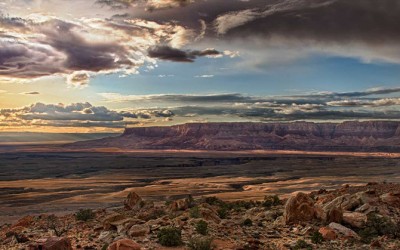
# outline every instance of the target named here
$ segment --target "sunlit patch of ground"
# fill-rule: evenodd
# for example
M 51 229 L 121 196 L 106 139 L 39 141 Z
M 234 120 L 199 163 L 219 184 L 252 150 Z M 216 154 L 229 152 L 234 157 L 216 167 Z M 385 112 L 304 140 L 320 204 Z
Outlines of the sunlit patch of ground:
M 284 197 L 293 192 L 317 190 L 321 188 L 334 189 L 344 184 L 359 185 L 369 182 L 400 182 L 400 158 L 390 157 L 330 155 L 272 154 L 237 154 L 229 153 L 225 155 L 202 152 L 198 154 L 177 152 L 150 153 L 138 152 L 134 153 L 42 152 L 21 152 L 0 155 L 0 221 L 8 222 L 25 214 L 56 213 L 70 212 L 85 207 L 97 208 L 119 206 L 129 191 L 133 190 L 145 198 L 160 202 L 188 195 L 201 196 L 217 196 L 225 200 L 248 199 L 258 200 L 269 194 L 277 194 Z

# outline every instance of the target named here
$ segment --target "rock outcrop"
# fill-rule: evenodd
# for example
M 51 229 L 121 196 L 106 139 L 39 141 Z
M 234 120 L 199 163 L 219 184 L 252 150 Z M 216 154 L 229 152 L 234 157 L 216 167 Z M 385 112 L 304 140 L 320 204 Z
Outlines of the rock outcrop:
M 212 150 L 229 150 L 233 151 L 240 150 L 297 150 L 320 151 L 367 151 L 400 152 L 400 122 L 390 121 L 368 121 L 364 122 L 350 121 L 341 123 L 322 123 L 304 122 L 282 123 L 194 123 L 164 127 L 145 127 L 127 128 L 121 136 L 70 144 L 65 147 L 78 148 L 111 147 L 130 149 L 149 149 L 153 150 L 162 149 Z
M 296 194 L 296 195 L 289 198 L 285 206 L 284 213 L 284 217 L 286 224 L 305 222 L 311 221 L 314 217 L 315 213 L 314 202 L 308 195 L 301 192 Z

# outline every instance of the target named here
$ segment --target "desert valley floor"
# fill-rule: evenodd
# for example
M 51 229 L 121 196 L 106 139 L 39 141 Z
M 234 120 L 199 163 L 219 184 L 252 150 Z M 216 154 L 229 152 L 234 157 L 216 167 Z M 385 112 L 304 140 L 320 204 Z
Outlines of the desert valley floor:
M 101 208 L 122 206 L 121 202 L 128 192 L 133 190 L 147 199 L 161 202 L 191 194 L 195 196 L 217 196 L 225 200 L 246 199 L 261 199 L 268 194 L 276 194 L 286 196 L 293 192 L 302 190 L 307 191 L 317 190 L 322 187 L 326 189 L 337 188 L 344 184 L 357 185 L 375 181 L 400 182 L 400 157 L 395 155 L 391 157 L 381 157 L 377 155 L 343 155 L 336 153 L 322 155 L 316 154 L 266 153 L 245 153 L 223 152 L 219 153 L 205 152 L 80 152 L 26 152 L 22 150 L 18 152 L 4 152 L 0 154 L 0 222 L 11 222 L 26 214 L 55 213 L 66 213 L 82 208 Z

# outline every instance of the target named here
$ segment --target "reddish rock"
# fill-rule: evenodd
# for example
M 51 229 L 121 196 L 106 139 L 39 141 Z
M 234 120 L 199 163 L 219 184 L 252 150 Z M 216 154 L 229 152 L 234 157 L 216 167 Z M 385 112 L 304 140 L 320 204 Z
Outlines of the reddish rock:
M 340 224 L 332 222 L 332 223 L 329 224 L 329 228 L 330 228 L 343 235 L 347 237 L 350 237 L 358 239 L 360 238 L 357 233 L 350 229 Z
M 391 206 L 400 208 L 400 193 L 396 193 L 392 192 L 391 193 L 387 193 L 380 196 L 381 200 L 385 203 Z
M 284 219 L 286 224 L 298 223 L 311 221 L 314 217 L 315 213 L 314 208 L 314 202 L 309 196 L 305 194 L 300 192 L 295 195 L 290 197 L 286 203 L 284 210 Z
M 128 234 L 129 236 L 134 237 L 144 236 L 150 233 L 150 229 L 148 225 L 141 224 L 143 225 L 134 225 L 129 229 Z
M 123 220 L 126 218 L 124 215 L 117 213 L 113 213 L 104 218 L 103 223 L 103 228 L 107 230 L 112 228 L 112 224 L 115 222 Z
M 353 227 L 358 228 L 363 228 L 365 225 L 367 221 L 367 217 L 365 214 L 357 212 L 345 212 L 343 215 L 343 221 Z
M 69 239 L 64 237 L 50 237 L 50 238 L 38 240 L 38 243 L 33 245 L 29 246 L 29 250 L 71 250 L 73 249 L 71 245 L 71 243 Z
M 328 227 L 323 227 L 319 229 L 319 233 L 321 233 L 322 237 L 326 240 L 335 240 L 337 237 L 337 233 L 332 229 Z
M 32 225 L 34 218 L 33 216 L 26 216 L 22 218 L 23 219 L 18 220 L 18 222 L 12 226 L 12 228 L 23 227 L 21 228 L 26 228 Z
M 142 203 L 143 201 L 141 197 L 136 193 L 132 191 L 132 192 L 129 193 L 124 203 L 125 208 L 129 210 L 133 210 L 141 208 Z
M 176 211 L 185 210 L 189 208 L 190 204 L 190 200 L 188 198 L 182 199 L 181 199 L 173 201 L 168 208 L 172 211 Z
M 135 242 L 129 239 L 121 239 L 111 244 L 107 249 L 108 250 L 141 250 L 141 246 Z

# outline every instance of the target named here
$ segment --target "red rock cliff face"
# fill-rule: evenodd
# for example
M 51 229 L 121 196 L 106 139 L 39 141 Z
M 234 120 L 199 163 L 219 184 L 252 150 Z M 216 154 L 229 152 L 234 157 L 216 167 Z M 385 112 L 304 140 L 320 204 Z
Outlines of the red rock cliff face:
M 77 143 L 76 146 L 94 146 L 115 147 L 135 149 L 187 149 L 210 150 L 240 150 L 263 149 L 310 150 L 337 151 L 377 151 L 400 152 L 400 122 L 380 121 L 374 121 L 360 122 L 353 121 L 341 123 L 319 123 L 305 122 L 283 123 L 195 123 L 179 125 L 168 127 L 151 127 L 127 128 L 120 137 L 108 138 L 89 142 Z

